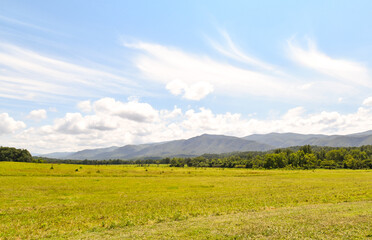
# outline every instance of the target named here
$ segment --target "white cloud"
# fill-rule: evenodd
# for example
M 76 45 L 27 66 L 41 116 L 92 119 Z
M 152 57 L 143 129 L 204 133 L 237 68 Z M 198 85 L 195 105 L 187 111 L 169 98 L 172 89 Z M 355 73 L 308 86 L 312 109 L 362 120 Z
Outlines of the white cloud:
M 173 119 L 173 120 L 177 118 L 178 117 L 182 116 L 182 110 L 176 106 L 175 106 L 173 110 L 172 111 L 166 110 L 160 110 L 160 117 L 163 119 Z
M 294 43 L 293 39 L 288 41 L 288 44 L 291 58 L 297 63 L 301 65 L 319 72 L 326 75 L 353 85 L 357 84 L 371 88 L 371 80 L 368 69 L 363 64 L 349 60 L 343 59 L 339 59 L 333 58 L 323 53 L 318 50 L 316 44 L 312 40 L 308 39 L 308 49 L 304 49 L 300 47 Z
M 83 118 L 83 116 L 79 113 L 67 113 L 65 117 L 60 119 L 55 120 L 55 122 L 54 126 L 56 130 L 63 133 L 72 134 L 86 133 L 88 129 L 87 129 L 89 124 L 88 124 L 83 120 L 88 120 Z
M 78 109 L 82 111 L 83 112 L 88 113 L 92 111 L 92 106 L 90 101 L 88 100 L 84 101 L 82 101 L 77 104 Z
M 199 82 L 195 83 L 186 88 L 185 91 L 184 98 L 192 100 L 199 100 L 203 98 L 212 92 L 213 92 L 214 88 L 213 87 L 210 83 L 206 82 Z
M 180 80 L 173 80 L 166 85 L 166 89 L 170 91 L 173 95 L 182 95 L 180 94 L 184 93 L 185 89 L 188 88 L 187 84 Z
M 214 88 L 213 87 L 210 83 L 206 82 L 199 82 L 189 85 L 180 80 L 175 80 L 170 82 L 166 85 L 166 89 L 170 91 L 173 95 L 180 95 L 182 94 L 184 99 L 185 98 L 191 100 L 199 100 L 205 97 L 212 92 L 213 92 Z
M 40 121 L 40 120 L 48 118 L 47 117 L 47 111 L 44 109 L 39 109 L 37 110 L 32 110 L 27 117 L 28 118 L 36 121 Z
M 239 61 L 259 68 L 265 70 L 281 74 L 281 71 L 276 67 L 270 64 L 248 55 L 244 53 L 240 50 L 238 48 L 235 44 L 230 37 L 230 35 L 224 30 L 220 30 L 219 32 L 223 37 L 225 41 L 227 46 L 225 47 L 222 46 L 214 41 L 215 40 L 208 39 L 212 47 L 222 54 L 226 56 Z
M 241 119 L 241 114 L 233 114 L 229 113 L 221 114 L 214 114 L 210 109 L 200 108 L 198 112 L 192 109 L 185 112 L 183 121 L 180 123 L 183 128 L 194 133 L 194 135 L 198 135 L 205 132 L 217 134 L 223 134 L 234 135 L 241 134 L 241 127 L 246 124 L 246 121 Z
M 126 103 L 121 102 L 116 100 L 112 98 L 104 98 L 99 100 L 94 103 L 94 108 L 97 113 L 101 113 L 111 115 L 118 116 L 122 118 L 127 119 L 134 121 L 141 122 L 151 122 L 156 120 L 158 116 L 158 111 L 153 108 L 150 104 L 146 103 L 140 103 L 135 100 L 130 101 Z
M 297 108 L 293 108 L 289 110 L 288 111 L 283 117 L 283 120 L 290 121 L 295 121 L 302 116 L 305 111 L 306 110 L 302 107 L 295 107 Z
M 370 97 L 366 98 L 363 102 L 363 105 L 368 107 L 372 107 L 372 97 Z
M 10 117 L 8 113 L 1 113 L 0 116 L 0 135 L 6 134 L 13 133 L 18 130 L 26 127 L 25 123 L 24 123 L 21 121 L 17 121 Z
M 112 131 L 116 129 L 127 129 L 131 126 L 135 126 L 142 123 L 150 123 L 158 120 L 159 112 L 153 108 L 150 104 L 144 103 L 140 103 L 135 99 L 125 102 L 116 101 L 114 98 L 103 98 L 96 101 L 92 104 L 88 101 L 83 101 L 78 104 L 83 110 L 94 109 L 94 114 L 84 116 L 80 113 L 67 113 L 65 117 L 61 118 L 55 120 L 54 125 L 46 129 L 52 129 L 53 131 L 57 131 L 64 134 L 90 134 L 96 132 Z M 165 115 L 174 116 L 180 110 L 176 108 L 173 112 L 164 111 L 161 113 Z M 141 131 L 141 127 L 138 127 L 137 132 Z M 146 130 L 139 134 L 143 134 L 148 131 Z
M 114 121 L 110 116 L 104 117 L 95 115 L 83 116 L 79 113 L 67 113 L 65 117 L 60 119 L 57 119 L 53 127 L 58 131 L 62 133 L 71 134 L 80 134 L 89 133 L 91 130 L 106 131 L 115 129 L 118 125 L 116 121 Z

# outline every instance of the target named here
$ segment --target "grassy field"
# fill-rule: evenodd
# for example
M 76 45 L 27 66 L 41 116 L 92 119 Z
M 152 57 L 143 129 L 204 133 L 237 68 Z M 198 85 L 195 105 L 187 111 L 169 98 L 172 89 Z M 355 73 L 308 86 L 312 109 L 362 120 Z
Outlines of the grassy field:
M 141 167 L 120 165 L 116 166 L 58 165 L 42 164 L 0 162 L 0 239 L 186 239 L 245 239 L 249 238 L 268 239 L 372 239 L 372 170 L 298 170 L 201 169 L 187 168 L 172 168 L 163 166 Z

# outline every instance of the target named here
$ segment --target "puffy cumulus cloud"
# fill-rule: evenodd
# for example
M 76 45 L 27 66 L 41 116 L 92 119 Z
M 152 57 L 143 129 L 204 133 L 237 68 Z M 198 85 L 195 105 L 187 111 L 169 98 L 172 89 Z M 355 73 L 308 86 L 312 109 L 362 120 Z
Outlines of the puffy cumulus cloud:
M 200 108 L 199 111 L 191 110 L 186 111 L 181 122 L 179 122 L 179 126 L 187 133 L 194 136 L 207 132 L 213 134 L 224 134 L 243 137 L 250 134 L 259 133 L 282 132 L 291 132 L 307 134 L 313 133 L 334 134 L 347 134 L 370 130 L 370 122 L 372 122 L 372 111 L 361 107 L 355 113 L 345 114 L 341 114 L 337 112 L 329 112 L 325 111 L 318 113 L 307 114 L 303 107 L 298 107 L 290 109 L 284 114 L 274 119 L 267 119 L 245 118 L 240 114 L 227 113 L 223 114 L 214 114 L 210 109 Z
M 84 117 L 79 113 L 67 113 L 65 117 L 55 121 L 54 128 L 58 131 L 63 133 L 74 134 L 78 134 L 87 133 L 92 130 L 98 130 L 102 131 L 111 130 L 115 129 L 118 126 L 116 121 L 108 116 L 104 118 L 100 116 L 95 115 L 85 116 Z
M 21 121 L 17 121 L 10 117 L 8 113 L 1 113 L 0 116 L 0 135 L 6 134 L 13 133 L 18 130 L 26 127 L 25 123 Z
M 88 100 L 84 101 L 82 101 L 77 104 L 78 109 L 83 112 L 87 113 L 91 112 L 93 107 L 92 106 L 90 101 Z
M 134 98 L 127 102 L 116 101 L 114 98 L 103 98 L 92 103 L 89 101 L 83 101 L 78 104 L 79 107 L 82 112 L 86 112 L 89 110 L 94 109 L 94 113 L 89 115 L 84 116 L 80 113 L 67 113 L 64 118 L 59 118 L 54 121 L 54 125 L 46 127 L 43 130 L 53 130 L 61 133 L 79 135 L 102 131 L 103 132 L 118 129 L 134 132 L 130 128 L 141 124 L 142 123 L 150 123 L 159 120 L 159 112 L 153 108 L 150 104 L 137 102 L 139 101 Z M 176 108 L 172 111 L 162 110 L 160 113 L 164 118 L 171 118 L 180 113 L 180 109 Z M 146 128 L 139 127 L 135 132 L 139 135 L 146 135 Z
M 306 110 L 302 107 L 295 107 L 297 108 L 293 108 L 289 110 L 288 111 L 283 117 L 284 120 L 289 121 L 295 119 L 297 119 L 301 117 L 305 111 Z
M 334 134 L 348 134 L 370 130 L 370 123 L 372 120 L 372 112 L 368 109 L 361 107 L 354 113 L 346 114 L 342 114 L 334 111 L 332 112 L 323 111 L 319 113 L 307 114 L 305 113 L 304 109 L 300 108 L 291 109 L 284 115 L 280 119 L 268 121 L 262 121 L 255 127 L 265 127 L 270 132 L 294 132 L 307 134 L 311 133 Z
M 112 98 L 104 98 L 99 100 L 94 103 L 94 108 L 97 114 L 106 114 L 111 115 L 118 116 L 122 118 L 138 122 L 151 122 L 157 120 L 158 115 L 158 111 L 153 108 L 150 104 L 146 103 L 141 103 L 136 100 L 132 100 L 128 102 L 124 103 L 116 100 Z
M 185 98 L 191 100 L 199 100 L 205 97 L 212 92 L 213 92 L 214 88 L 213 87 L 210 83 L 206 82 L 199 82 L 189 85 L 184 82 L 180 80 L 175 80 L 170 82 L 166 85 L 166 89 L 170 91 L 173 95 L 180 95 L 182 94 L 184 99 Z
M 27 118 L 37 121 L 39 121 L 43 119 L 46 119 L 47 117 L 47 111 L 44 109 L 39 109 L 37 110 L 33 110 L 28 114 Z
M 63 133 L 76 134 L 82 133 L 86 132 L 88 124 L 85 123 L 83 116 L 79 113 L 67 113 L 65 117 L 60 119 L 55 120 L 55 129 Z
M 368 107 L 372 107 L 372 97 L 370 97 L 366 98 L 363 102 L 363 105 Z
M 140 103 L 137 99 L 132 98 L 127 102 L 118 101 L 112 98 L 102 98 L 92 103 L 89 101 L 83 101 L 78 104 L 79 109 L 83 112 L 90 112 L 94 108 L 94 114 L 84 116 L 80 113 L 67 113 L 65 117 L 56 119 L 53 126 L 53 129 L 59 132 L 67 134 L 85 134 L 103 131 L 112 131 L 116 129 L 133 132 L 134 131 L 141 136 L 146 135 L 149 130 L 145 128 L 138 126 L 142 123 L 150 123 L 159 120 L 159 111 L 154 109 L 149 103 Z M 179 109 L 175 108 L 175 110 L 171 112 L 167 111 L 163 111 L 162 114 L 169 116 L 173 116 L 179 112 Z M 137 128 L 137 130 L 131 130 L 132 127 Z
M 181 124 L 183 128 L 196 134 L 201 132 L 203 133 L 205 132 L 219 134 L 227 134 L 236 135 L 240 131 L 242 126 L 246 125 L 246 120 L 241 119 L 241 114 L 233 114 L 229 113 L 221 114 L 214 114 L 210 109 L 200 108 L 198 112 L 192 109 L 185 112 L 184 119 Z
M 184 98 L 192 100 L 199 100 L 203 98 L 212 92 L 213 92 L 214 88 L 213 87 L 210 83 L 206 82 L 198 82 L 196 83 L 191 85 L 187 88 L 185 90 Z
M 173 110 L 172 111 L 166 110 L 160 110 L 160 114 L 161 118 L 168 119 L 172 119 L 182 116 L 182 110 L 176 106 L 175 106 Z
M 325 111 L 314 113 L 307 113 L 303 107 L 293 108 L 275 118 L 259 119 L 255 116 L 244 116 L 238 113 L 226 113 L 216 114 L 210 109 L 204 108 L 183 110 L 175 106 L 172 110 L 164 109 L 155 109 L 150 105 L 146 103 L 133 102 L 133 99 L 126 102 L 121 102 L 114 99 L 105 98 L 92 103 L 95 111 L 88 115 L 83 115 L 79 113 L 68 113 L 62 118 L 56 119 L 53 124 L 35 128 L 28 128 L 15 135 L 6 136 L 7 143 L 13 146 L 26 147 L 32 151 L 39 152 L 68 151 L 75 151 L 88 148 L 95 148 L 111 146 L 122 146 L 128 144 L 135 144 L 165 141 L 188 138 L 206 133 L 213 134 L 222 134 L 241 137 L 255 133 L 283 132 L 337 134 L 348 134 L 370 130 L 372 119 L 372 108 L 360 107 L 356 112 L 345 114 L 333 111 Z M 14 131 L 25 126 L 22 122 L 16 122 L 6 114 L 1 114 L 0 128 L 2 133 Z M 133 118 L 128 116 L 127 112 L 132 112 L 136 106 L 142 114 L 145 110 L 152 112 L 156 120 L 150 121 L 143 121 L 142 116 L 139 122 L 137 117 Z M 5 131 L 3 126 L 4 122 L 8 123 Z M 5 137 L 0 137 L 0 141 L 5 141 Z M 144 117 L 146 119 L 154 119 L 154 117 Z M 120 113 L 125 111 L 124 118 Z
M 166 89 L 170 91 L 173 95 L 181 95 L 188 86 L 187 85 L 187 84 L 180 80 L 173 80 L 166 85 Z

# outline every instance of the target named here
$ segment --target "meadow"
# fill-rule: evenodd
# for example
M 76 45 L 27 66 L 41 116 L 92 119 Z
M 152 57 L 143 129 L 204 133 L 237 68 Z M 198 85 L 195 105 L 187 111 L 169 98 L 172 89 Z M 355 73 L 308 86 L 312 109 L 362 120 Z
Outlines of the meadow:
M 163 165 L 142 166 L 128 165 L 83 165 L 0 162 L 0 239 L 201 239 L 365 239 L 372 238 L 372 170 L 327 170 L 323 169 L 309 170 L 270 170 L 175 167 L 170 167 Z

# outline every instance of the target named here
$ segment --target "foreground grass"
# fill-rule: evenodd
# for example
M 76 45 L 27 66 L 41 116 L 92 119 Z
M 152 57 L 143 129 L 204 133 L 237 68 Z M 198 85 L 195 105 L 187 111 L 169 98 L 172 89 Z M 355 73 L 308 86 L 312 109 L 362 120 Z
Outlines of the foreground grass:
M 372 238 L 372 202 L 354 202 L 350 203 L 326 204 L 312 205 L 288 208 L 268 209 L 256 212 L 245 212 L 220 216 L 209 216 L 198 217 L 186 220 L 168 222 L 150 225 L 129 227 L 125 229 L 114 229 L 101 232 L 90 232 L 79 236 L 75 239 L 188 239 L 287 239 L 328 239 L 332 238 L 341 239 L 361 239 Z
M 372 237 L 372 170 L 326 170 L 304 171 L 230 169 L 206 169 L 157 167 L 107 166 L 53 165 L 53 170 L 49 164 L 13 163 L 0 162 L 0 238 L 7 239 L 73 238 L 80 239 L 105 238 L 109 239 L 138 238 L 157 239 L 172 238 L 178 239 L 235 238 L 263 238 L 272 239 L 313 238 L 317 239 L 332 238 L 365 238 Z

